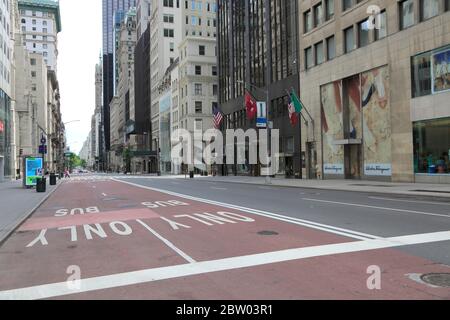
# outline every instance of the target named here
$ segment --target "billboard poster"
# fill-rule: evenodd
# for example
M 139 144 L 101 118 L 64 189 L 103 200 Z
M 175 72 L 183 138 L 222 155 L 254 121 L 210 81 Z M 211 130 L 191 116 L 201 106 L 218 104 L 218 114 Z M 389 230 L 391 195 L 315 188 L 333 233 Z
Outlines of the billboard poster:
M 39 157 L 28 157 L 30 158 L 25 158 L 25 186 L 29 187 L 34 186 L 36 186 L 36 180 L 37 178 L 42 176 L 43 174 L 43 159 Z
M 341 140 L 344 138 L 343 133 L 343 115 L 342 92 L 342 83 L 338 81 L 333 83 L 328 84 L 321 87 L 321 114 L 323 145 L 323 170 L 324 174 L 339 175 L 344 175 L 344 146 L 334 144 L 334 140 Z
M 367 176 L 378 176 L 387 177 L 392 176 L 392 161 L 391 157 L 392 149 L 391 138 L 392 134 L 391 121 L 391 109 L 389 93 L 390 92 L 389 81 L 389 72 L 387 67 L 382 67 L 361 74 L 362 94 L 363 120 L 364 152 L 364 174 Z
M 439 52 L 431 56 L 432 74 L 432 90 L 433 94 L 442 92 L 450 90 L 450 49 Z

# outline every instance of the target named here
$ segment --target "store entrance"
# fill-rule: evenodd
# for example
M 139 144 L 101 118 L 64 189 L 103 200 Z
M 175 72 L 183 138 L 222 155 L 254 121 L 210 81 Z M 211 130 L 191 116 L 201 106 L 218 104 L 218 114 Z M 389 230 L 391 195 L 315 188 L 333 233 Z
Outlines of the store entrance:
M 345 145 L 344 150 L 345 173 L 345 179 L 361 179 L 361 171 L 362 166 L 361 159 L 361 145 L 355 144 L 348 144 L 350 145 Z

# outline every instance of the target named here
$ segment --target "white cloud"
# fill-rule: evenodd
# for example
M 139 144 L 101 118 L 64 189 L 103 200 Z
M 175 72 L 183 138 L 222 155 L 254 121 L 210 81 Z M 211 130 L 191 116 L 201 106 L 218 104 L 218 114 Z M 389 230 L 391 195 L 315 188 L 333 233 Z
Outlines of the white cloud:
M 66 132 L 68 144 L 73 152 L 79 152 L 90 130 L 90 122 L 95 106 L 95 66 L 98 61 L 102 45 L 102 5 L 101 0 L 60 0 L 62 30 L 58 38 L 58 48 L 59 52 L 58 63 L 58 77 L 61 93 L 61 105 L 63 121 L 81 120 L 71 124 L 66 125 Z

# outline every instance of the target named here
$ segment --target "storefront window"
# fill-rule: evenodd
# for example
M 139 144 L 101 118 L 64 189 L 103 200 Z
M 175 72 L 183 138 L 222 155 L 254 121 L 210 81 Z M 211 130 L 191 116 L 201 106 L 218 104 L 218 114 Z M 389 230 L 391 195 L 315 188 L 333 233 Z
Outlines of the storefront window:
M 414 165 L 416 173 L 437 174 L 450 174 L 450 118 L 445 118 L 441 119 L 438 119 L 426 121 L 422 121 L 414 123 Z
M 412 83 L 412 94 L 413 98 L 444 92 L 450 90 L 450 46 L 447 46 L 412 57 L 411 61 Z

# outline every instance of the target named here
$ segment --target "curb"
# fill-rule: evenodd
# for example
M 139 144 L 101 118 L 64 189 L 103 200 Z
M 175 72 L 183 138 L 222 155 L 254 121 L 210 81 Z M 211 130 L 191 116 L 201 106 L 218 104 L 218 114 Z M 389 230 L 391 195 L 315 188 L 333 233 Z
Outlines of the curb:
M 424 192 L 402 191 L 386 190 L 388 188 L 380 188 L 380 190 L 363 190 L 343 189 L 330 187 L 300 186 L 295 186 L 275 184 L 267 184 L 255 182 L 235 181 L 213 180 L 208 179 L 202 181 L 209 182 L 216 182 L 223 183 L 251 185 L 271 187 L 291 188 L 298 189 L 323 190 L 333 191 L 350 192 L 367 193 L 382 194 L 401 195 L 411 197 L 419 197 L 436 198 L 441 200 L 450 201 L 450 195 L 446 196 L 439 193 L 429 192 L 426 193 Z
M 4 244 L 15 231 L 28 219 L 32 216 L 47 199 L 63 184 L 63 180 L 61 182 L 57 184 L 55 188 L 51 191 L 42 199 L 38 203 L 35 207 L 34 207 L 26 214 L 23 217 L 19 218 L 19 221 L 13 225 L 12 229 L 6 233 L 4 237 L 0 238 L 0 248 Z

